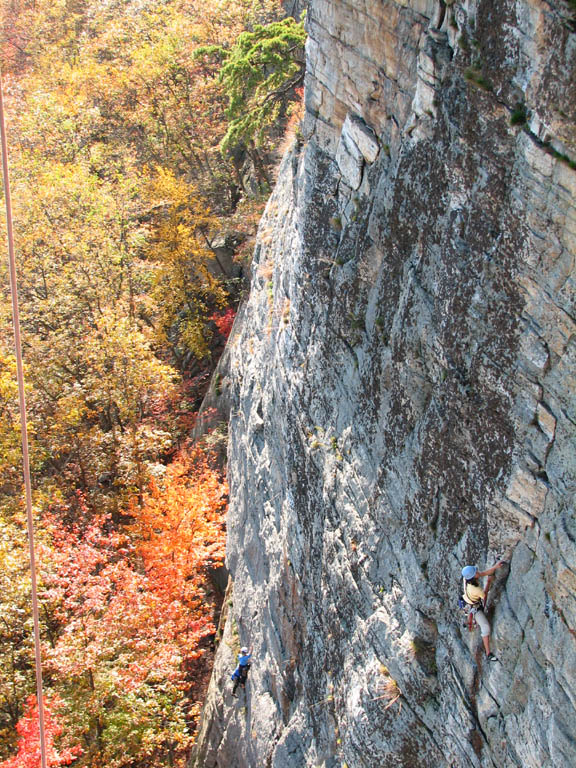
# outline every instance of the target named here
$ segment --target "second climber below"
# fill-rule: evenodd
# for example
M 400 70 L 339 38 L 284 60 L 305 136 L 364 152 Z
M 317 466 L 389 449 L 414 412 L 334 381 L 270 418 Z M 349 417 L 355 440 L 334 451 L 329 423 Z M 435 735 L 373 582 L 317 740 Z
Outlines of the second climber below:
M 240 684 L 244 689 L 251 665 L 252 648 L 242 647 L 238 657 L 238 664 L 231 676 L 231 678 L 234 684 L 232 694 L 236 698 L 236 690 Z
M 463 585 L 463 599 L 469 607 L 469 612 L 473 615 L 476 622 L 480 629 L 484 648 L 488 661 L 498 661 L 498 658 L 491 652 L 490 645 L 490 637 L 491 629 L 490 624 L 485 614 L 485 604 L 486 596 L 495 571 L 505 565 L 505 561 L 500 561 L 492 567 L 484 571 L 479 571 L 478 567 L 473 565 L 467 565 L 462 569 Z M 477 580 L 482 577 L 488 577 L 485 590 L 482 588 Z

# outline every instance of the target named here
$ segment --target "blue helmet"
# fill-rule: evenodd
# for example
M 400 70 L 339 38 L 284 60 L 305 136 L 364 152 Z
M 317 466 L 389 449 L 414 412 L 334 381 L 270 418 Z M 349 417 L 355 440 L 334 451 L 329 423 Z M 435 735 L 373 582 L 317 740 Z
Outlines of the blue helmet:
M 478 571 L 477 566 L 467 565 L 462 570 L 462 575 L 464 579 L 468 580 L 473 579 Z

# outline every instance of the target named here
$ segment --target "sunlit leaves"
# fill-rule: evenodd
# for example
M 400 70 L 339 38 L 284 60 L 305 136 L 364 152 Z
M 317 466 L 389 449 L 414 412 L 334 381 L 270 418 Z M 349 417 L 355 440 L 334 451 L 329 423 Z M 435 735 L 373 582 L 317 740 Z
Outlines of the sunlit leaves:
M 236 314 L 235 310 L 230 308 L 221 313 L 214 313 L 210 318 L 215 324 L 219 332 L 226 340 L 230 334 Z
M 201 192 L 223 211 L 235 206 L 237 179 L 233 165 L 219 154 L 218 145 L 227 129 L 224 111 L 226 99 L 212 69 L 193 57 L 195 49 L 203 45 L 231 46 L 243 30 L 257 22 L 278 20 L 283 15 L 280 0 L 220 0 L 214 9 L 204 0 L 174 0 L 168 3 L 79 3 L 69 0 L 57 3 L 38 2 L 33 9 L 23 4 L 8 26 L 6 36 L 23 43 L 26 53 L 19 56 L 27 70 L 27 87 L 21 98 L 27 107 L 19 111 L 19 130 L 28 146 L 68 162 L 86 157 L 91 145 L 102 140 L 121 157 L 128 146 L 143 164 L 160 163 L 178 172 L 191 175 Z
M 147 573 L 158 586 L 159 591 L 173 595 L 175 600 L 185 599 L 185 593 L 177 594 L 180 588 L 193 592 L 198 579 L 206 569 L 222 563 L 224 556 L 223 512 L 227 502 L 227 487 L 214 463 L 202 450 L 196 449 L 190 453 L 184 453 L 168 467 L 162 482 L 152 482 L 150 490 L 145 496 L 142 508 L 134 512 L 136 519 L 133 528 L 138 540 L 137 548 L 143 559 Z
M 213 603 L 206 570 L 223 562 L 223 517 L 227 496 L 226 485 L 211 458 L 198 449 L 189 454 L 182 454 L 144 496 L 142 505 L 132 503 L 133 524 L 127 533 L 116 532 L 109 518 L 99 517 L 84 525 L 63 525 L 55 515 L 47 522 L 52 533 L 52 546 L 42 548 L 43 601 L 48 614 L 64 628 L 46 654 L 49 673 L 62 681 L 63 711 L 69 740 L 99 734 L 90 741 L 89 753 L 108 766 L 152 766 L 169 753 L 182 758 L 191 741 L 189 729 L 196 679 L 194 661 L 203 655 L 206 641 L 216 631 L 212 619 Z
M 192 351 L 197 358 L 204 358 L 209 352 L 210 332 L 206 322 L 210 311 L 225 304 L 227 295 L 213 272 L 213 257 L 210 247 L 210 237 L 216 228 L 216 221 L 205 205 L 199 198 L 193 186 L 167 170 L 158 168 L 148 185 L 148 192 L 153 218 L 152 236 L 148 250 L 149 258 L 154 260 L 156 266 L 153 293 L 161 312 L 160 326 L 167 337 L 176 332 L 184 347 Z
M 22 474 L 20 469 L 21 459 L 21 448 L 20 423 L 18 405 L 18 393 L 16 379 L 16 363 L 14 357 L 4 352 L 0 345 L 0 474 L 3 484 L 9 484 L 12 488 L 21 480 Z
M 16 726 L 19 738 L 17 746 L 17 752 L 15 756 L 0 763 L 0 768 L 37 768 L 40 764 L 40 745 L 38 713 L 38 708 L 36 698 L 32 695 L 28 700 L 26 710 Z M 57 768 L 74 764 L 76 760 L 84 751 L 80 745 L 61 749 L 56 749 L 56 742 L 61 735 L 63 729 L 56 714 L 59 704 L 58 700 L 51 702 L 44 701 L 44 713 L 46 752 L 46 760 L 48 768 Z

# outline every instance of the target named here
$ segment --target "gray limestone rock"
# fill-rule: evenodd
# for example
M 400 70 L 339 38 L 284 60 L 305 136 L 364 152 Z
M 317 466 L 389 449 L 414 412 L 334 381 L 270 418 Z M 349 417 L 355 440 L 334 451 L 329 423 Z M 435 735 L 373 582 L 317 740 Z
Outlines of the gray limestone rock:
M 219 650 L 192 765 L 204 768 L 303 768 L 307 766 L 362 768 L 568 768 L 576 763 L 576 485 L 575 436 L 576 295 L 574 277 L 576 246 L 576 133 L 576 25 L 572 5 L 562 0 L 455 0 L 311 0 L 304 137 L 284 159 L 255 251 L 251 292 L 228 353 L 225 388 L 231 407 L 229 457 L 230 505 L 227 560 L 235 595 Z M 484 661 L 478 629 L 470 634 L 456 606 L 460 569 L 466 562 L 486 566 L 503 556 L 510 566 L 497 572 L 487 606 L 498 663 Z M 231 700 L 229 677 L 239 643 L 253 643 L 255 658 L 244 699 Z

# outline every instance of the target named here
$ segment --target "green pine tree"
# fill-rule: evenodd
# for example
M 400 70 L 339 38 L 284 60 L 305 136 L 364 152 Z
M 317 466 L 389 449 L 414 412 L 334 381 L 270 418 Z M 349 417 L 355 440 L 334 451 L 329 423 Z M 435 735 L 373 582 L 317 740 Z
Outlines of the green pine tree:
M 304 26 L 304 17 L 299 22 L 290 17 L 265 25 L 256 25 L 253 31 L 242 33 L 234 46 L 229 50 L 215 46 L 200 48 L 196 55 L 215 55 L 223 62 L 218 76 L 228 97 L 229 103 L 226 112 L 229 122 L 228 130 L 221 143 L 222 151 L 253 141 L 258 145 L 268 129 L 286 107 L 295 90 L 303 81 L 305 67 L 303 54 L 306 37 Z

